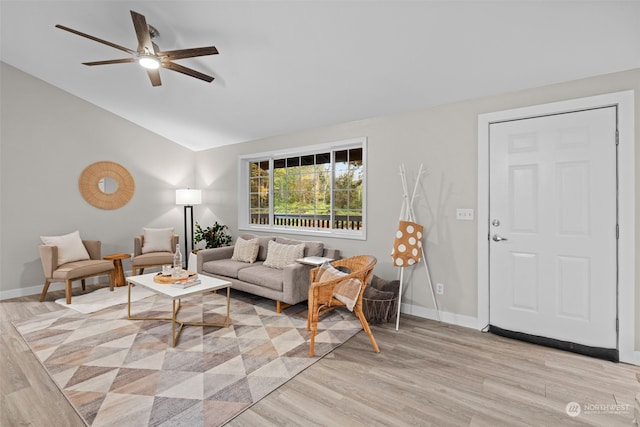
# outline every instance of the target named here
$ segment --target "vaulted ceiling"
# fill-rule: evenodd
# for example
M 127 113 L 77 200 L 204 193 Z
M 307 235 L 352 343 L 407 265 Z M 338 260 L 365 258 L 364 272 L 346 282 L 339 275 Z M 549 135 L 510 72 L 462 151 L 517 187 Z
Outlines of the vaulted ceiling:
M 0 1 L 2 61 L 195 151 L 339 123 L 401 112 L 640 67 L 640 1 L 396 1 L 131 1 Z M 221 54 L 175 61 L 216 78 L 212 84 L 169 70 L 161 70 L 162 86 L 152 87 L 144 70 L 134 63 L 87 67 L 82 62 L 127 57 L 126 53 L 55 28 L 57 23 L 135 50 L 138 46 L 129 10 L 142 14 L 161 33 L 154 41 L 164 50 L 215 45 Z

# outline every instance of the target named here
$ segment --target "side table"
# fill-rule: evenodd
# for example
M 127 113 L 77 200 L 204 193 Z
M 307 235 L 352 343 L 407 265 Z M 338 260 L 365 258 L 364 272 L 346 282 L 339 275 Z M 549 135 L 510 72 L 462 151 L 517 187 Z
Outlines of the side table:
M 109 260 L 113 260 L 114 265 L 115 269 L 114 276 L 114 286 L 118 287 L 125 286 L 126 284 L 122 262 L 123 259 L 127 259 L 131 257 L 131 254 L 120 253 L 115 254 L 105 255 L 102 259 Z
M 317 267 L 328 261 L 329 262 L 334 261 L 334 259 L 332 258 L 316 256 L 307 256 L 309 257 L 299 258 L 301 259 L 296 259 L 296 262 L 307 265 L 309 265 Z

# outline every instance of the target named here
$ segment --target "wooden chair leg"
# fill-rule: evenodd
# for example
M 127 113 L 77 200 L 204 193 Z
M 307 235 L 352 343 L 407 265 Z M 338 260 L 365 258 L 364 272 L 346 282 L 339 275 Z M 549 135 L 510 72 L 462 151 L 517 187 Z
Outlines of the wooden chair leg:
M 85 291 L 86 289 L 86 284 L 85 279 L 82 279 L 81 282 L 82 286 L 82 290 Z
M 112 271 L 109 276 L 110 282 L 110 291 L 113 292 L 114 290 L 114 285 L 116 277 L 116 270 L 112 270 Z
M 309 352 L 309 356 L 312 357 L 314 356 L 314 351 L 315 337 L 317 329 L 317 325 L 312 325 L 311 330 L 310 345 Z
M 66 304 L 71 304 L 72 282 L 72 280 L 68 279 L 66 281 L 66 292 L 65 290 L 66 296 Z
M 319 315 L 320 307 L 313 307 L 309 312 L 311 319 L 308 318 L 308 322 L 310 325 L 311 335 L 310 339 L 310 343 L 309 356 L 312 357 L 314 356 L 315 348 L 315 338 L 317 331 L 317 327 Z
M 375 352 L 378 353 L 380 352 L 379 348 L 366 319 L 363 312 L 361 307 L 355 307 L 354 312 L 360 321 L 363 328 L 368 335 Z
M 40 296 L 40 302 L 43 302 L 45 298 L 49 288 L 50 282 L 48 279 L 46 279 L 44 284 L 42 292 Z

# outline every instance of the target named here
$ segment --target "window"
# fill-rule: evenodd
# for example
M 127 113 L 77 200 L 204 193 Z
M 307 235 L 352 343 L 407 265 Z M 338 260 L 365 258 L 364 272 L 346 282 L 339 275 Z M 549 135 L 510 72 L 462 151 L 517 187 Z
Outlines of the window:
M 365 170 L 366 138 L 344 141 L 279 153 L 265 153 L 240 157 L 240 183 L 239 195 L 239 226 L 244 229 L 268 229 L 299 234 L 324 234 L 361 239 L 365 239 Z

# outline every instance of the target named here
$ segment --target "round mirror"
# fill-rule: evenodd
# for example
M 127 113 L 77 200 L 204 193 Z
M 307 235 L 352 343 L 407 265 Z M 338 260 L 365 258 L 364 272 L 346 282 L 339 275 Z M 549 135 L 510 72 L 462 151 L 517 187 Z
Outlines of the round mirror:
M 110 177 L 106 177 L 100 180 L 98 185 L 100 190 L 104 193 L 110 194 L 115 192 L 116 191 L 118 186 L 116 181 Z
M 122 166 L 117 163 L 108 161 L 102 161 L 91 164 L 81 172 L 78 183 L 80 192 L 85 200 L 92 205 L 98 208 L 107 210 L 120 208 L 126 204 L 132 197 L 135 189 L 135 185 L 131 174 Z

